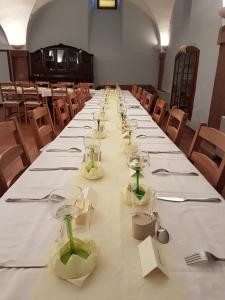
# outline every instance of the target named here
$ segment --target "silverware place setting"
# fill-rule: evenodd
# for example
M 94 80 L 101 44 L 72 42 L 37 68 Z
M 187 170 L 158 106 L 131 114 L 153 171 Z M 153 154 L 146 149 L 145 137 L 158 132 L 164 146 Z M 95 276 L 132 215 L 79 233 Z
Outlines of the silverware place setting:
M 137 129 L 158 129 L 158 127 L 144 126 L 138 126 Z
M 52 193 L 49 193 L 43 197 L 39 198 L 31 198 L 26 197 L 22 198 L 24 197 L 16 198 L 8 198 L 4 201 L 7 202 L 25 202 L 23 203 L 32 202 L 48 202 L 49 198 L 51 194 Z M 51 195 L 55 197 L 54 198 L 59 200 L 63 200 L 65 199 L 64 197 L 57 194 L 53 194 Z
M 187 265 L 189 265 L 201 262 L 207 261 L 211 262 L 220 261 L 225 261 L 225 258 L 220 258 L 216 256 L 210 252 L 206 251 L 200 251 L 202 252 L 197 252 L 192 254 L 192 255 L 185 257 L 185 261 Z
M 170 197 L 164 196 L 157 196 L 158 201 L 159 200 L 171 202 L 198 202 L 215 203 L 220 203 L 222 199 L 214 197 L 204 198 L 196 198 L 178 197 L 168 196 Z
M 59 138 L 86 138 L 84 137 L 88 138 L 91 136 L 83 136 L 85 135 L 77 136 L 70 136 L 64 135 L 66 136 L 59 136 Z
M 152 172 L 153 175 L 166 176 L 172 175 L 185 176 L 198 176 L 200 175 L 196 172 L 180 172 L 170 171 L 166 169 L 160 168 L 162 169 L 157 169 L 153 171 Z
M 46 168 L 48 167 L 44 168 L 46 167 L 40 168 L 42 167 L 38 168 L 40 167 L 33 167 L 35 168 L 30 168 L 29 171 L 56 171 L 61 170 L 65 171 L 74 170 L 79 170 L 79 168 L 77 167 L 58 167 Z
M 67 149 L 63 149 L 57 148 L 47 149 L 46 152 L 69 152 L 73 153 L 76 152 L 74 153 L 80 152 L 78 153 L 82 152 L 82 150 L 78 148 L 74 147 L 72 147 Z
M 151 138 L 159 138 L 163 139 L 166 137 L 162 136 L 153 136 L 141 134 L 139 135 L 138 135 L 135 137 L 140 139 Z
M 183 152 L 181 151 L 153 151 L 149 150 L 151 151 L 143 151 L 143 152 L 151 154 L 183 154 Z
M 92 127 L 87 125 L 85 126 L 69 126 L 66 128 L 73 129 L 92 129 Z

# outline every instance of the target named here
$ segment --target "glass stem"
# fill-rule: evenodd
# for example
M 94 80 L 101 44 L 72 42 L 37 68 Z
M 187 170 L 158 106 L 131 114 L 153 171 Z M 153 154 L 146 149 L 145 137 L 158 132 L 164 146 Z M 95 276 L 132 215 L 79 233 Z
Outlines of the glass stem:
M 72 219 L 73 219 L 71 215 L 67 215 L 65 218 L 66 225 L 67 231 L 67 236 L 70 244 L 70 248 L 71 254 L 75 254 L 75 249 L 73 236 L 72 227 Z
M 91 149 L 90 153 L 91 165 L 93 169 L 95 165 L 94 162 L 94 149 Z
M 138 167 L 136 170 L 136 193 L 139 194 L 140 192 L 140 188 L 139 184 L 140 180 L 140 170 Z
M 131 145 L 131 131 L 129 131 L 129 145 Z
M 97 122 L 97 126 L 99 132 L 100 130 L 100 120 L 98 118 Z

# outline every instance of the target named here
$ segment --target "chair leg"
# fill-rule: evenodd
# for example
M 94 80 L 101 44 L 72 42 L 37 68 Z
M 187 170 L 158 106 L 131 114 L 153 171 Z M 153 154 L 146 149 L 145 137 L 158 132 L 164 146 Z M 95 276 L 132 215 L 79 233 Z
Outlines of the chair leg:
M 25 120 L 26 125 L 28 120 L 27 115 L 27 106 L 25 104 L 24 106 Z
M 21 117 L 20 110 L 20 106 L 19 104 L 17 108 L 18 108 L 17 112 L 18 111 L 17 115 L 18 113 L 18 119 L 20 123 L 21 121 Z

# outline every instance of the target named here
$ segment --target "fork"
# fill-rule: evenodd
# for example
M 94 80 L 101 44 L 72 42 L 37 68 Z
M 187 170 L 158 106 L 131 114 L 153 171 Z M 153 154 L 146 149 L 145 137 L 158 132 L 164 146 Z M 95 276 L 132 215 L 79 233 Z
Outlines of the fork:
M 136 138 L 144 139 L 145 138 L 166 138 L 163 136 L 150 136 L 142 134 L 138 135 L 137 134 Z
M 197 252 L 189 256 L 185 257 L 185 261 L 187 265 L 193 264 L 205 261 L 225 261 L 225 258 L 219 258 L 213 254 L 207 251 L 200 251 L 202 252 Z
M 54 148 L 55 149 L 51 148 L 53 149 L 47 149 L 46 152 L 82 152 L 81 149 L 74 147 L 72 147 L 68 149 L 64 149 Z

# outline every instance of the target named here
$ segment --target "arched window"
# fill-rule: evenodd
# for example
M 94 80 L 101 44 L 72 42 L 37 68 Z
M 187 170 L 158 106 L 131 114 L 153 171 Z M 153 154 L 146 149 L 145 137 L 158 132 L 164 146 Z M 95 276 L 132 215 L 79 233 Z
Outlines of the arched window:
M 170 106 L 176 106 L 184 111 L 188 114 L 188 119 L 190 120 L 192 116 L 194 98 L 195 96 L 196 85 L 199 60 L 200 50 L 193 46 L 183 46 L 176 56 L 175 60 L 173 81 Z

